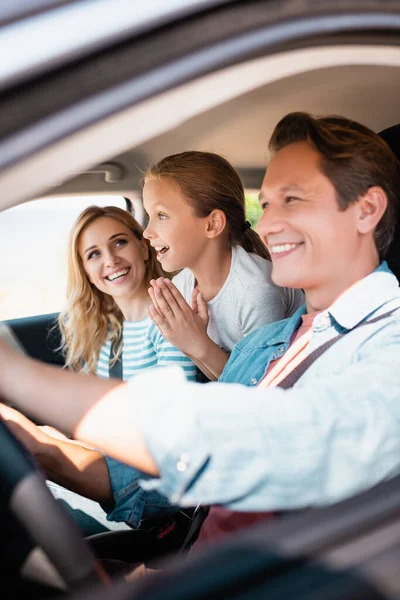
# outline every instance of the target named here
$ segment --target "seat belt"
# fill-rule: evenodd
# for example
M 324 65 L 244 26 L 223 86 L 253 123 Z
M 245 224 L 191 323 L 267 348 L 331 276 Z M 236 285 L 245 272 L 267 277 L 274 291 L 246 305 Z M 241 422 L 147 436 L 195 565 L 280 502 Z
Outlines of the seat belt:
M 276 386 L 285 389 L 291 388 L 310 366 L 313 362 L 338 341 L 355 329 L 359 327 L 374 323 L 385 318 L 390 316 L 400 308 L 396 306 L 396 308 L 370 320 L 361 323 L 349 331 L 339 334 L 330 340 L 329 340 L 317 348 L 312 352 Z
M 111 364 L 112 357 L 116 356 L 115 355 L 117 350 L 117 344 L 119 343 L 114 340 L 112 346 L 110 350 L 109 371 L 109 378 L 114 378 L 122 380 L 123 378 L 123 371 L 122 352 L 114 364 Z
M 196 540 L 197 536 L 194 536 L 199 533 L 202 524 L 206 518 L 208 514 L 209 510 L 209 506 L 202 506 L 198 504 L 193 514 L 191 524 L 185 537 L 178 554 L 180 554 L 191 547 Z

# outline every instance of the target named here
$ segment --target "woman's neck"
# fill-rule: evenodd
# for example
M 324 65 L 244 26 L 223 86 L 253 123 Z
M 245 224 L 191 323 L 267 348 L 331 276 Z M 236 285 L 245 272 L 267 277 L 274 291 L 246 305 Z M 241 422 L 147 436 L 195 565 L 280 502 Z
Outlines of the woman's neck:
M 125 321 L 139 321 L 145 319 L 148 315 L 148 308 L 151 304 L 151 300 L 148 293 L 148 287 L 146 283 L 146 286 L 139 289 L 130 297 L 114 299 L 122 313 Z
M 195 284 L 202 294 L 205 301 L 207 302 L 213 299 L 219 292 L 223 286 L 229 274 L 232 260 L 232 250 L 229 246 L 223 249 L 211 246 L 194 267 L 190 269 L 195 277 Z

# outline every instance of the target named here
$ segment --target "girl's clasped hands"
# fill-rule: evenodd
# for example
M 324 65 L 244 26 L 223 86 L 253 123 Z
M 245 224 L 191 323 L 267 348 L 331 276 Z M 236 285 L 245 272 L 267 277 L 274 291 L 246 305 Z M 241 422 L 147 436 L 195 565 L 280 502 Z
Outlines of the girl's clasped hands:
M 153 303 L 149 310 L 149 316 L 158 327 L 163 335 L 170 343 L 179 348 L 188 356 L 196 356 L 200 359 L 207 351 L 210 340 L 207 334 L 207 328 L 209 319 L 208 314 L 207 304 L 198 288 L 193 288 L 191 307 L 186 301 L 173 282 L 169 278 L 159 278 L 150 281 L 151 286 L 148 290 Z

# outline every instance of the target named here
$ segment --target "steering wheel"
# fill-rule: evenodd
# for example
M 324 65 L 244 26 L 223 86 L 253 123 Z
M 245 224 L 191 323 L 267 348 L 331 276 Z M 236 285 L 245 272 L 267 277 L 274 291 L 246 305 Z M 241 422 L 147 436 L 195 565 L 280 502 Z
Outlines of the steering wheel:
M 11 432 L 4 421 L 0 418 L 0 460 L 1 490 L 5 497 L 8 509 L 22 525 L 31 538 L 45 553 L 58 572 L 67 588 L 73 590 L 90 583 L 108 583 L 109 578 L 90 550 L 73 519 L 54 498 L 47 486 L 44 478 L 37 468 L 35 460 Z

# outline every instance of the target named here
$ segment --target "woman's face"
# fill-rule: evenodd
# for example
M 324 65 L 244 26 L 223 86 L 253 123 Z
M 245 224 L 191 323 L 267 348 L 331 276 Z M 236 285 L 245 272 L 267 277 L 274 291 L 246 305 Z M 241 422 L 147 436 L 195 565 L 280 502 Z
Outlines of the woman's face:
M 129 228 L 118 220 L 111 217 L 100 217 L 85 228 L 80 237 L 78 249 L 84 269 L 91 283 L 100 291 L 111 296 L 116 299 L 130 296 L 143 287 L 147 289 L 147 284 L 144 280 L 146 269 L 145 260 L 147 260 L 149 251 L 144 241 L 139 241 Z

